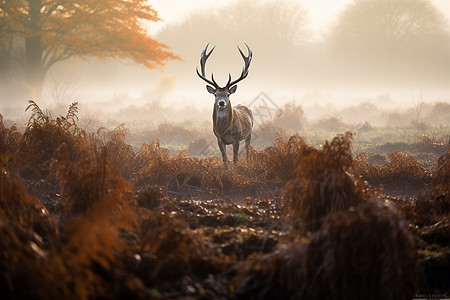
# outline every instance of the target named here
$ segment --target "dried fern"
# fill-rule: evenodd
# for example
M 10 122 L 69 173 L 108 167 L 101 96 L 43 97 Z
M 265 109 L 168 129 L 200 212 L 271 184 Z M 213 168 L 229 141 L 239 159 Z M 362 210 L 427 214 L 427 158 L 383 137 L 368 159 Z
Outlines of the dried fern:
M 381 202 L 368 202 L 349 210 L 339 212 L 331 216 L 319 231 L 317 231 L 307 243 L 296 241 L 283 247 L 274 253 L 253 256 L 239 265 L 235 282 L 237 287 L 235 295 L 239 299 L 372 299 L 411 299 L 418 282 L 418 260 L 414 240 L 405 223 L 392 207 Z
M 49 115 L 43 113 L 43 112 L 35 101 L 31 100 L 27 100 L 29 104 L 25 110 L 26 113 L 30 108 L 32 113 L 27 123 L 27 127 L 30 127 L 33 123 L 37 123 L 41 124 L 50 122 L 51 119 Z
M 304 281 L 298 284 L 303 286 L 300 298 L 313 299 L 410 299 L 413 295 L 417 286 L 419 273 L 416 246 L 413 237 L 404 221 L 391 205 L 381 202 L 369 202 L 350 210 L 339 212 L 331 216 L 324 225 L 312 238 L 308 244 L 304 259 Z
M 374 192 L 368 188 L 366 184 L 357 177 L 352 174 L 351 167 L 353 162 L 352 153 L 352 133 L 347 133 L 344 135 L 338 135 L 329 144 L 328 140 L 323 147 L 323 151 L 312 148 L 302 147 L 294 171 L 295 177 L 286 184 L 285 193 L 285 201 L 282 208 L 285 215 L 292 223 L 295 227 L 300 226 L 308 230 L 317 230 L 325 220 L 327 216 L 334 212 L 346 209 L 373 198 Z
M 78 102 L 73 102 L 69 107 L 68 111 L 65 118 L 66 119 L 68 123 L 75 125 L 75 122 L 79 120 L 79 119 L 77 115 L 79 111 L 78 104 Z

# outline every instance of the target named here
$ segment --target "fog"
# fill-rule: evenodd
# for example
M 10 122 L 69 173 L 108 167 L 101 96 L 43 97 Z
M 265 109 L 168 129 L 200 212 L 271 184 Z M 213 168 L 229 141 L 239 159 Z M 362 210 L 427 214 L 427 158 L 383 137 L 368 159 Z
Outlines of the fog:
M 172 7 L 181 10 L 166 22 L 144 24 L 153 38 L 169 46 L 183 61 L 169 61 L 164 68 L 150 70 L 127 59 L 98 58 L 87 56 L 65 60 L 54 65 L 48 72 L 41 94 L 36 94 L 31 87 L 20 83 L 20 78 L 13 78 L 0 86 L 0 111 L 6 120 L 23 124 L 28 116 L 24 111 L 28 99 L 34 99 L 43 108 L 56 115 L 64 112 L 69 104 L 77 100 L 80 104 L 80 117 L 87 127 L 95 131 L 95 126 L 115 126 L 124 122 L 133 129 L 156 126 L 162 122 L 166 122 L 204 126 L 210 122 L 213 105 L 213 96 L 207 93 L 204 82 L 196 76 L 195 69 L 199 64 L 200 53 L 208 42 L 216 46 L 205 67 L 208 77 L 213 72 L 218 85 L 225 85 L 229 72 L 234 80 L 239 76 L 243 66 L 236 44 L 247 54 L 244 42 L 253 50 L 253 56 L 248 77 L 238 84 L 237 92 L 231 96 L 232 103 L 262 105 L 261 92 L 270 102 L 272 112 L 290 102 L 302 107 L 307 117 L 312 120 L 330 116 L 339 116 L 344 122 L 357 124 L 367 121 L 380 126 L 390 125 L 386 114 L 396 112 L 409 112 L 424 103 L 423 117 L 438 102 L 449 103 L 450 59 L 450 41 L 448 17 L 442 7 L 430 1 L 381 0 L 377 1 L 347 1 L 326 14 L 331 17 L 323 21 L 323 25 L 318 22 L 317 11 L 311 12 L 311 7 L 298 1 L 276 0 L 246 0 L 242 1 L 222 1 L 216 6 L 208 5 L 187 9 Z M 366 114 L 354 113 L 356 107 L 366 107 Z M 444 118 L 438 122 L 449 122 Z

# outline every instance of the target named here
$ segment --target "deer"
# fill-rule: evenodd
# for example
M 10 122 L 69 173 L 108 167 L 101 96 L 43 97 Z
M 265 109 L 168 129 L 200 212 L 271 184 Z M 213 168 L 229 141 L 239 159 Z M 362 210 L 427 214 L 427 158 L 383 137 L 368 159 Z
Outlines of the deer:
M 247 106 L 239 104 L 233 107 L 230 100 L 230 95 L 236 92 L 237 88 L 237 84 L 248 76 L 249 67 L 252 59 L 252 52 L 249 46 L 245 43 L 248 50 L 248 56 L 245 56 L 238 45 L 237 47 L 244 61 L 244 66 L 241 74 L 239 78 L 235 80 L 231 81 L 231 74 L 229 74 L 227 83 L 224 87 L 220 87 L 214 79 L 213 72 L 210 81 L 205 74 L 205 68 L 207 60 L 215 48 L 215 46 L 207 53 L 208 43 L 201 54 L 200 61 L 201 75 L 197 66 L 196 72 L 199 77 L 209 84 L 206 87 L 207 91 L 215 96 L 215 100 L 212 117 L 213 121 L 213 131 L 216 137 L 219 148 L 221 152 L 225 169 L 228 169 L 228 160 L 226 152 L 226 145 L 233 145 L 233 163 L 236 164 L 238 160 L 239 145 L 240 141 L 245 140 L 246 155 L 248 160 L 253 124 L 253 113 Z

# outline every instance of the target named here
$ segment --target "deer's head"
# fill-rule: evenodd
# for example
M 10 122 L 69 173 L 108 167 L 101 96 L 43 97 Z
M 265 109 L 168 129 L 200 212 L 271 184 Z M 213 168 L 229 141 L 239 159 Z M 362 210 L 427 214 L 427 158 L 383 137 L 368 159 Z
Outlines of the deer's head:
M 249 67 L 252 57 L 252 52 L 248 45 L 245 44 L 248 50 L 248 56 L 245 56 L 239 47 L 237 46 L 240 53 L 244 60 L 244 66 L 240 77 L 236 80 L 232 81 L 231 79 L 231 75 L 229 74 L 228 82 L 225 87 L 221 87 L 215 82 L 213 72 L 211 76 L 211 80 L 207 79 L 205 75 L 205 70 L 206 62 L 208 58 L 216 47 L 213 47 L 208 54 L 207 49 L 210 43 L 208 43 L 205 48 L 202 52 L 200 61 L 201 71 L 201 75 L 199 72 L 197 67 L 196 69 L 197 75 L 202 79 L 208 83 L 206 86 L 207 91 L 215 96 L 215 106 L 219 109 L 226 108 L 229 104 L 229 96 L 234 93 L 237 89 L 237 83 L 246 78 L 248 74 Z

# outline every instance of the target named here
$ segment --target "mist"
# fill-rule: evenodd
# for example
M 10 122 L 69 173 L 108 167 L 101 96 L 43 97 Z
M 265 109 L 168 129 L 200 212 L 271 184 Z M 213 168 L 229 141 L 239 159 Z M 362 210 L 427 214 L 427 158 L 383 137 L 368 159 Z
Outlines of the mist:
M 450 54 L 449 0 L 152 0 L 71 0 L 0 1 L 0 299 L 282 299 L 415 299 L 419 297 L 443 298 L 450 295 Z
M 62 114 L 70 103 L 79 101 L 82 121 L 94 131 L 95 124 L 112 127 L 124 122 L 134 131 L 155 127 L 164 122 L 206 127 L 211 118 L 213 99 L 206 91 L 204 82 L 197 77 L 195 69 L 199 64 L 200 53 L 209 41 L 216 47 L 206 66 L 208 77 L 212 72 L 220 86 L 225 84 L 230 73 L 233 79 L 238 77 L 244 65 L 236 44 L 247 54 L 244 42 L 248 44 L 254 53 L 248 77 L 238 85 L 237 92 L 230 97 L 233 104 L 258 104 L 258 96 L 262 93 L 271 100 L 273 112 L 289 103 L 301 106 L 310 123 L 330 116 L 339 118 L 345 123 L 357 125 L 366 121 L 378 126 L 394 125 L 389 119 L 391 113 L 403 113 L 410 116 L 409 121 L 417 117 L 410 113 L 420 104 L 425 108 L 421 111 L 421 118 L 435 125 L 448 125 L 448 118 L 442 117 L 437 118 L 427 117 L 436 103 L 449 103 L 450 53 L 449 23 L 446 16 L 430 1 L 378 1 L 375 14 L 367 1 L 350 1 L 339 10 L 334 12 L 335 18 L 323 27 L 312 23 L 309 10 L 298 1 L 276 1 L 248 0 L 243 1 L 229 1 L 216 6 L 208 6 L 192 9 L 184 16 L 165 23 L 145 23 L 151 33 L 153 24 L 159 24 L 158 30 L 152 33 L 154 38 L 168 46 L 182 61 L 170 61 L 161 69 L 150 70 L 127 59 L 96 58 L 90 57 L 71 58 L 54 65 L 47 74 L 42 92 L 39 96 L 18 78 L 3 81 L 0 92 L 1 111 L 5 119 L 23 125 L 28 116 L 24 111 L 27 99 L 33 99 L 55 115 Z M 396 13 L 400 19 L 387 22 Z

